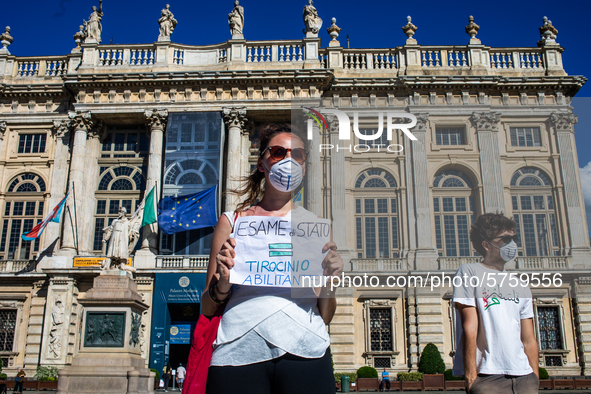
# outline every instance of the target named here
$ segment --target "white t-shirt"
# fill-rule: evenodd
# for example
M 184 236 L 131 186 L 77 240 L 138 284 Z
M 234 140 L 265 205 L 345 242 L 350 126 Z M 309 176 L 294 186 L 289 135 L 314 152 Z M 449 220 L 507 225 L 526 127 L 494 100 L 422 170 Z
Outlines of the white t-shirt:
M 461 265 L 455 276 L 462 278 L 462 284 L 458 286 L 459 280 L 455 278 L 453 296 L 453 302 L 476 307 L 478 315 L 478 325 L 476 359 L 477 374 L 497 374 L 523 376 L 533 372 L 525 353 L 523 344 L 521 340 L 521 320 L 533 317 L 532 299 L 531 290 L 522 281 L 518 280 L 519 274 L 488 268 L 479 263 Z M 453 375 L 458 376 L 464 375 L 462 338 L 463 333 L 459 311 L 456 310 L 456 326 L 457 350 L 454 358 Z
M 177 369 L 177 378 L 180 379 L 184 379 L 185 377 L 186 371 L 184 367 L 180 366 Z

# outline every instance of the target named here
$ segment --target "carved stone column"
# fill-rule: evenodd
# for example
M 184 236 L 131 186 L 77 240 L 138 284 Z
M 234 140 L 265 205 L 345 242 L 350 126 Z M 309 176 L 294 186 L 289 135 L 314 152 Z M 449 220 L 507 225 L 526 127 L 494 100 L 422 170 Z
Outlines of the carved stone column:
M 242 173 L 241 165 L 242 161 L 241 159 L 242 153 L 241 148 L 242 132 L 245 126 L 246 120 L 246 108 L 223 108 L 222 113 L 227 126 L 228 156 L 226 174 L 226 190 L 230 190 L 235 189 L 240 186 L 239 180 Z M 224 211 L 235 209 L 238 202 L 237 197 L 231 194 L 226 195 Z
M 78 293 L 78 289 L 76 280 L 70 277 L 52 277 L 47 292 L 47 298 L 45 310 L 45 316 L 43 328 L 43 336 L 41 346 L 40 363 L 44 365 L 50 365 L 61 367 L 71 363 L 72 357 L 75 351 L 78 340 L 79 327 L 81 319 L 82 308 L 78 303 L 77 297 Z
M 564 192 L 568 225 L 569 237 L 571 245 L 571 254 L 573 257 L 573 268 L 587 268 L 591 267 L 591 257 L 589 252 L 588 233 L 585 223 L 585 208 L 582 199 L 578 159 L 574 148 L 575 144 L 574 139 L 574 125 L 577 121 L 577 116 L 571 113 L 553 113 L 550 117 L 550 121 L 555 129 L 561 170 L 562 182 L 564 186 Z
M 416 236 L 416 241 L 415 264 L 414 269 L 419 270 L 438 270 L 437 261 L 438 256 L 432 238 L 431 230 L 432 224 L 432 213 L 430 208 L 429 187 L 426 144 L 426 135 L 428 118 L 428 114 L 415 114 L 417 121 L 417 125 L 412 130 L 413 135 L 418 139 L 415 141 L 409 141 L 411 157 L 409 164 L 412 168 L 410 170 L 412 177 L 407 183 L 413 183 L 413 193 L 409 193 L 409 197 L 413 199 L 414 205 Z M 410 154 L 407 150 L 406 155 Z
M 343 249 L 346 245 L 346 207 L 345 196 L 346 192 L 345 177 L 345 149 L 338 150 L 330 150 L 330 180 L 331 212 L 333 241 L 338 245 L 336 246 Z M 339 133 L 338 122 L 335 118 L 330 124 L 330 144 L 333 146 L 339 146 Z M 312 146 L 313 150 L 316 147 Z
M 158 183 L 162 182 L 162 157 L 164 136 L 164 132 L 168 117 L 168 111 L 164 109 L 145 110 L 146 124 L 147 128 L 150 134 L 150 142 L 147 179 L 145 192 L 146 196 L 153 187 L 157 184 L 156 197 L 158 199 L 162 185 Z M 143 255 L 147 253 L 153 255 L 158 254 L 158 230 L 157 223 L 144 226 L 142 230 L 141 250 L 135 254 Z
M 470 119 L 477 131 L 480 155 L 480 162 L 483 186 L 484 208 L 485 213 L 505 212 L 505 204 L 503 182 L 498 138 L 497 133 L 500 120 L 500 113 L 495 113 L 483 112 L 481 113 L 474 113 Z
M 89 111 L 78 111 L 69 113 L 68 127 L 74 130 L 74 138 L 70 166 L 68 192 L 75 186 L 76 198 L 72 196 L 68 200 L 65 207 L 64 222 L 60 253 L 71 255 L 77 254 L 76 247 L 76 242 L 79 242 L 80 234 L 77 241 L 75 236 L 76 226 L 76 214 L 78 214 L 78 225 L 80 225 L 80 216 L 84 211 L 84 197 L 83 189 L 85 173 L 85 166 L 87 150 L 87 137 L 88 133 L 94 124 Z
M 96 208 L 96 190 L 98 189 L 99 175 L 99 167 L 98 160 L 100 156 L 102 146 L 101 141 L 103 134 L 103 124 L 99 120 L 89 131 L 87 135 L 87 144 L 85 162 L 84 185 L 83 193 L 84 199 L 84 209 L 82 214 L 79 213 L 78 224 L 80 230 L 79 234 L 80 240 L 79 252 L 84 255 L 91 254 L 94 248 L 94 236 L 95 225 L 93 220 Z
M 7 125 L 5 121 L 0 121 L 0 152 L 1 150 L 2 144 L 7 127 Z
M 321 142 L 320 130 L 316 122 L 309 120 L 307 121 L 312 123 L 312 139 L 308 141 L 309 153 L 306 165 L 305 186 L 306 190 L 305 193 L 307 201 L 306 208 L 310 211 L 321 217 L 324 217 L 323 213 L 322 194 L 322 180 L 324 175 L 323 172 L 319 149 Z
M 69 148 L 70 133 L 67 120 L 56 120 L 53 122 L 52 133 L 56 140 L 54 159 L 51 178 L 52 180 L 50 187 L 49 209 L 53 209 L 63 198 L 67 187 L 68 171 L 68 159 L 70 155 Z M 44 249 L 54 242 L 59 236 L 59 232 L 62 225 L 61 223 L 50 222 L 45 230 L 44 243 L 40 249 Z
M 2 151 L 2 147 L 5 134 L 7 127 L 7 125 L 5 121 L 0 121 L 0 155 Z M 3 178 L 5 166 L 1 166 L 0 169 L 0 179 L 5 179 Z M 0 206 L 4 207 L 5 206 L 4 201 L 4 195 L 0 197 Z M 0 76 L 2 72 L 0 68 Z M 6 155 L 5 155 L 1 157 L 6 157 Z

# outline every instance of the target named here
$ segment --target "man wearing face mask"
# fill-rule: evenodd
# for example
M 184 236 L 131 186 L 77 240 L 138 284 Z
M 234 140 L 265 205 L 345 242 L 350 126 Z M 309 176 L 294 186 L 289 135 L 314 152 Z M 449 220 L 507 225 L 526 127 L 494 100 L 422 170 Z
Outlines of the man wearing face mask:
M 537 393 L 539 388 L 538 347 L 534 332 L 532 298 L 530 289 L 524 282 L 520 281 L 517 273 L 505 271 L 505 264 L 517 256 L 517 248 L 516 223 L 502 214 L 487 213 L 478 217 L 471 227 L 470 236 L 473 247 L 483 258 L 481 262 L 461 265 L 454 278 L 453 300 L 456 311 L 457 350 L 454 359 L 453 375 L 459 376 L 464 375 L 467 383 L 466 391 L 471 394 L 492 393 L 507 393 L 522 394 Z

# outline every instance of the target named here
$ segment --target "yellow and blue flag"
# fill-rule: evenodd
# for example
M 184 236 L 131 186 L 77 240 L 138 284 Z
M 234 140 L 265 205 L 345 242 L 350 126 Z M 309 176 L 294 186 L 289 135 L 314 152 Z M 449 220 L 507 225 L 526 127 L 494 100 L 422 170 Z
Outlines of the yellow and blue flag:
M 161 200 L 158 205 L 158 224 L 163 233 L 170 234 L 197 229 L 215 226 L 217 222 L 216 203 L 216 192 L 217 186 L 198 193 L 175 197 L 167 197 Z

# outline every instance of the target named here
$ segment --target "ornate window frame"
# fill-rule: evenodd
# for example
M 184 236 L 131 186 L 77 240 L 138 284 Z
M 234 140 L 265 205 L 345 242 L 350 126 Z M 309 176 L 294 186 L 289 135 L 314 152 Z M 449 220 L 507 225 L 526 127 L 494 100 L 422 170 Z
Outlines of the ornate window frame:
M 432 124 L 431 131 L 431 151 L 463 150 L 464 151 L 474 151 L 474 146 L 473 135 L 471 125 L 469 120 L 461 121 L 454 121 L 454 122 L 447 120 L 438 121 L 432 118 L 431 123 Z M 437 130 L 443 128 L 451 128 L 453 127 L 464 128 L 464 144 L 460 145 L 437 145 Z
M 534 317 L 534 330 L 538 344 L 539 358 L 539 366 L 548 369 L 556 369 L 565 367 L 567 364 L 567 357 L 571 350 L 567 349 L 565 338 L 566 333 L 565 322 L 565 309 L 563 301 L 564 298 L 567 294 L 567 290 L 558 289 L 552 293 L 542 292 L 539 293 L 534 291 L 532 297 L 533 297 L 532 302 Z M 562 349 L 541 349 L 539 324 L 538 317 L 538 307 L 556 307 L 559 311 L 559 316 L 561 335 Z M 562 361 L 562 366 L 546 366 L 546 356 L 560 356 Z
M 390 358 L 390 364 L 392 368 L 397 365 L 396 360 L 400 352 L 398 350 L 398 343 L 396 335 L 397 331 L 397 315 L 396 298 L 392 299 L 367 299 L 363 300 L 364 337 L 365 350 L 361 357 L 366 358 L 366 364 L 372 366 L 374 365 L 374 358 Z M 392 347 L 392 351 L 371 351 L 371 322 L 370 313 L 371 309 L 389 309 L 391 312 L 391 325 Z
M 23 312 L 24 304 L 27 298 L 27 296 L 23 294 L 0 294 L 0 310 L 16 310 L 16 318 L 12 350 L 10 351 L 0 351 L 0 359 L 8 359 L 6 368 L 14 368 L 19 365 L 20 360 L 17 357 L 22 353 L 18 351 L 21 348 L 18 334 L 23 328 Z
M 505 132 L 505 148 L 507 153 L 512 153 L 521 151 L 530 152 L 532 151 L 537 152 L 549 152 L 549 143 L 547 134 L 548 130 L 545 123 L 537 122 L 508 122 L 503 122 L 502 126 Z M 526 147 L 514 146 L 511 143 L 511 128 L 539 128 L 541 141 L 541 146 Z

